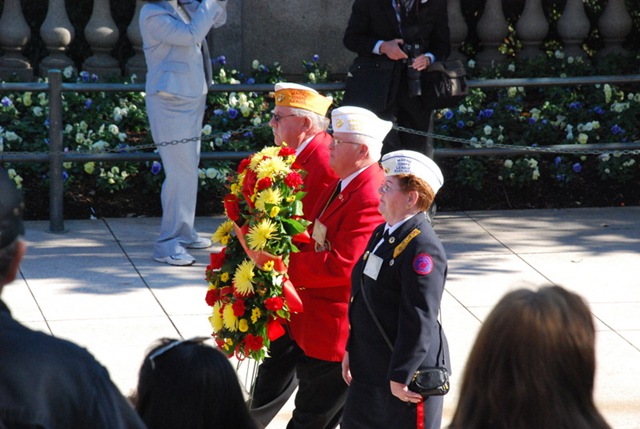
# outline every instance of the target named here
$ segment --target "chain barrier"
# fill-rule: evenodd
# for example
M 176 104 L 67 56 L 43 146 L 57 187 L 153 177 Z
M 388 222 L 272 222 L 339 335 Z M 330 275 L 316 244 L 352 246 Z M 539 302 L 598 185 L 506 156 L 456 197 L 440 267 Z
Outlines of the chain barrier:
M 393 129 L 398 131 L 422 136 L 444 141 L 456 143 L 475 149 L 498 149 L 531 153 L 590 155 L 599 155 L 615 153 L 619 155 L 640 155 L 640 149 L 620 149 L 619 146 L 629 145 L 629 143 L 619 142 L 602 143 L 597 146 L 610 145 L 614 148 L 587 149 L 591 145 L 570 145 L 571 147 L 565 147 L 568 145 L 554 146 L 519 146 L 497 143 L 490 143 L 432 133 L 394 125 Z M 194 137 L 156 143 L 120 146 L 98 150 L 79 150 L 72 153 L 79 155 L 98 155 L 110 153 L 135 152 L 150 149 L 156 149 L 160 146 L 166 146 L 182 144 L 198 141 L 204 142 L 235 135 L 249 133 L 268 126 L 268 124 L 261 124 L 239 128 L 235 130 L 220 131 L 204 136 Z M 7 155 L 20 155 L 26 158 L 39 156 L 44 154 L 49 155 L 63 155 L 69 152 L 17 152 L 5 151 L 0 153 L 0 161 Z M 639 145 L 640 142 L 633 142 Z M 581 146 L 586 148 L 581 150 Z M 477 153 L 474 155 L 482 155 Z

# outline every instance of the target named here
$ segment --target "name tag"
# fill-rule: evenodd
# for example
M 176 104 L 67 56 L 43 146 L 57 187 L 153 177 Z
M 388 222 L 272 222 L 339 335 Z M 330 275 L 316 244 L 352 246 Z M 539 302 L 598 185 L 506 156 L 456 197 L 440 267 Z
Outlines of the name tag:
M 383 263 L 383 259 L 376 255 L 372 253 L 368 255 L 366 264 L 364 268 L 364 274 L 376 281 L 380 270 Z

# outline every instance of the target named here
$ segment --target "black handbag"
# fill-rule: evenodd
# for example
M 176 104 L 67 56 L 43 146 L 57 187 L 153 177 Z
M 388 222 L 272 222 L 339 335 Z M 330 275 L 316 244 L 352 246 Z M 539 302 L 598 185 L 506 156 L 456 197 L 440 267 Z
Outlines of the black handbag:
M 450 386 L 448 371 L 445 366 L 444 353 L 442 357 L 442 366 L 439 366 L 440 362 L 440 356 L 442 352 L 442 327 L 439 322 L 439 331 L 440 343 L 435 366 L 417 370 L 414 374 L 408 386 L 409 390 L 419 393 L 424 398 L 431 396 L 442 396 L 449 392 Z M 363 278 L 361 277 L 360 282 L 361 288 L 361 292 L 367 308 L 382 336 L 393 353 L 393 346 L 390 340 L 373 311 L 371 307 L 365 292 Z
M 454 107 L 460 103 L 468 95 L 468 87 L 466 77 L 466 69 L 460 60 L 451 60 L 449 61 L 437 61 L 430 65 L 425 72 L 421 74 L 422 86 L 422 102 L 430 109 L 438 109 Z

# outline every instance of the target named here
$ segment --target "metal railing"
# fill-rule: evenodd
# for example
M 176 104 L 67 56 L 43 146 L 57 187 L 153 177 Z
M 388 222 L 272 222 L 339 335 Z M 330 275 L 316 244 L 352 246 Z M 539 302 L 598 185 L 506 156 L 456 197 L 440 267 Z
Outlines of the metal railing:
M 107 161 L 133 161 L 138 162 L 160 160 L 159 154 L 122 151 L 115 153 L 68 153 L 63 150 L 63 92 L 144 92 L 144 84 L 63 83 L 61 70 L 50 70 L 48 74 L 48 82 L 32 83 L 0 83 L 0 92 L 40 91 L 49 93 L 49 152 L 19 153 L 0 153 L 0 162 L 49 162 L 50 232 L 64 232 L 63 194 L 64 195 L 63 163 L 68 162 Z M 487 156 L 520 154 L 525 151 L 564 153 L 587 153 L 621 151 L 640 151 L 640 142 L 627 143 L 570 145 L 557 145 L 542 147 L 499 145 L 479 148 L 475 147 L 458 149 L 446 148 L 435 149 L 434 157 Z M 640 82 L 640 75 L 629 75 L 625 76 L 597 76 L 583 77 L 500 79 L 472 80 L 468 81 L 469 88 L 500 88 L 538 86 L 565 86 L 612 83 L 623 84 Z M 273 84 L 217 84 L 210 86 L 209 92 L 268 92 L 273 90 Z M 250 152 L 213 151 L 201 153 L 201 160 L 240 160 L 249 156 Z M 426 135 L 437 139 L 478 146 L 477 142 L 413 130 L 395 126 L 400 131 Z M 343 91 L 345 86 L 343 82 L 307 85 L 321 92 L 334 91 Z M 131 146 L 129 150 L 139 150 L 139 147 Z

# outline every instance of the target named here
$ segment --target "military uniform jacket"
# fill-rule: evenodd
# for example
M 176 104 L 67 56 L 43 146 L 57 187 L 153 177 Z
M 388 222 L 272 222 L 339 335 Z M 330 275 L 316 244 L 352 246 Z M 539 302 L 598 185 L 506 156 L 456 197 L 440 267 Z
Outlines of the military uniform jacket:
M 440 340 L 440 325 L 437 319 L 447 274 L 447 261 L 445 252 L 425 213 L 418 213 L 398 228 L 387 241 L 381 244 L 375 252 L 382 260 L 376 280 L 363 273 L 366 264 L 371 257 L 371 253 L 383 234 L 385 223 L 375 230 L 363 256 L 355 266 L 352 276 L 352 296 L 349 313 L 351 327 L 347 349 L 349 353 L 351 373 L 355 382 L 389 388 L 389 379 L 407 385 L 416 370 L 436 365 L 438 350 L 442 349 L 440 360 L 444 357 L 445 365 L 450 371 L 449 351 L 444 330 L 442 334 L 442 347 Z M 392 352 L 376 326 L 362 296 L 363 289 L 374 312 L 394 347 Z
M 377 162 L 365 169 L 346 186 L 341 192 L 317 217 L 327 228 L 326 239 L 330 246 L 328 250 L 316 252 L 312 241 L 297 253 L 292 253 L 289 266 L 289 275 L 301 298 L 304 308 L 303 313 L 292 315 L 290 323 L 291 335 L 307 356 L 326 361 L 340 362 L 343 357 L 348 334 L 347 310 L 351 286 L 351 274 L 354 264 L 362 253 L 373 230 L 383 219 L 378 211 L 379 199 L 378 189 L 385 177 Z M 323 196 L 322 201 L 328 201 L 336 186 L 336 180 Z

